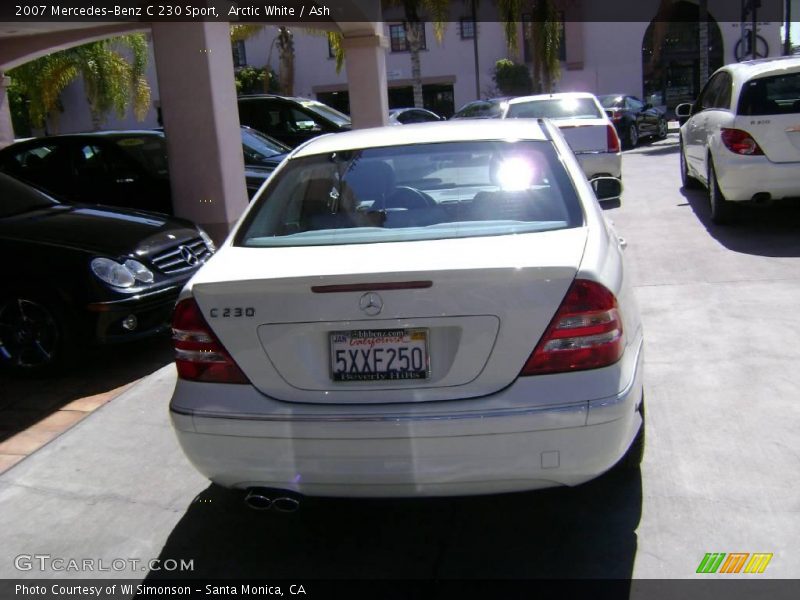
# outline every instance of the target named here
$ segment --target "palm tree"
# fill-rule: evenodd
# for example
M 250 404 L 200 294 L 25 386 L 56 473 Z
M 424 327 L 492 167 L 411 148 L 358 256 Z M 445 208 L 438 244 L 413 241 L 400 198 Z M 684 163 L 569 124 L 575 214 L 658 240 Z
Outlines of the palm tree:
M 15 68 L 9 72 L 16 90 L 26 99 L 31 126 L 38 128 L 43 127 L 50 116 L 57 131 L 61 92 L 78 78 L 83 80 L 94 128 L 98 129 L 111 111 L 115 111 L 120 118 L 124 117 L 128 107 L 132 105 L 135 117 L 140 121 L 144 119 L 150 107 L 150 88 L 145 76 L 148 59 L 148 46 L 144 34 L 133 34 L 98 41 L 50 54 Z M 120 52 L 121 47 L 130 51 L 130 61 Z
M 532 80 L 534 93 L 551 93 L 555 83 L 560 76 L 560 66 L 559 53 L 561 37 L 561 24 L 554 0 L 528 0 L 527 5 L 521 0 L 499 0 L 498 5 L 504 25 L 507 44 L 511 50 L 517 48 L 517 25 L 522 19 L 523 7 L 531 16 L 531 22 L 523 24 L 527 29 L 530 53 L 532 60 Z
M 279 26 L 276 38 L 271 43 L 265 67 L 267 71 L 267 76 L 264 80 L 264 91 L 268 93 L 271 74 L 271 57 L 273 46 L 277 44 L 279 55 L 279 65 L 278 74 L 279 90 L 282 95 L 289 96 L 294 95 L 295 63 L 295 51 L 292 31 L 284 26 Z M 231 41 L 242 41 L 258 35 L 266 26 L 262 25 L 254 25 L 232 24 L 231 29 Z M 323 32 L 327 37 L 335 54 L 337 74 L 341 69 L 344 59 L 341 34 L 337 32 Z M 305 30 L 310 33 L 321 33 L 317 30 Z
M 420 108 L 424 107 L 420 52 L 424 33 L 424 24 L 421 18 L 421 13 L 425 12 L 429 13 L 434 28 L 434 32 L 437 42 L 441 43 L 444 35 L 446 20 L 449 13 L 450 0 L 388 0 L 387 5 L 392 6 L 402 6 L 404 14 L 404 31 L 410 54 L 412 83 L 414 106 Z

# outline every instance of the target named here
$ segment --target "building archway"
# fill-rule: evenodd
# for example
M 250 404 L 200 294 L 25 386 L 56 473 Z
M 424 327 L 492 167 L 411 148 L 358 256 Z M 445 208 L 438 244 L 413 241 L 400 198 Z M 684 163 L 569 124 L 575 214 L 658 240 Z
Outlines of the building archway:
M 683 0 L 675 3 L 654 18 L 646 29 L 642 42 L 642 56 L 643 92 L 645 101 L 657 106 L 665 106 L 670 110 L 680 103 L 694 101 L 705 81 L 701 81 L 699 54 L 699 8 L 697 4 Z M 708 21 L 709 75 L 723 64 L 723 44 L 721 30 L 709 12 Z

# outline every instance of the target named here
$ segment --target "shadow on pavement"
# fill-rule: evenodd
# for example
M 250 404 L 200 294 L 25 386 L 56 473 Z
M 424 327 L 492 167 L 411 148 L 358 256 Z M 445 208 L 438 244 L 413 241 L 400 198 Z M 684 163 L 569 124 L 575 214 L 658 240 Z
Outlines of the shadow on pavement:
M 800 204 L 797 200 L 777 202 L 770 205 L 734 205 L 734 220 L 729 224 L 720 226 L 711 222 L 708 198 L 704 189 L 692 190 L 681 188 L 681 193 L 686 199 L 699 220 L 713 237 L 728 249 L 741 253 L 771 257 L 800 257 Z
M 31 426 L 74 401 L 107 393 L 153 372 L 172 361 L 173 353 L 170 337 L 166 335 L 125 345 L 82 348 L 83 356 L 66 371 L 38 377 L 19 377 L 0 371 L 0 442 Z
M 636 529 L 641 518 L 642 488 L 640 471 L 614 471 L 579 487 L 480 497 L 376 500 L 306 499 L 298 512 L 290 514 L 252 511 L 242 503 L 243 495 L 212 485 L 199 495 L 170 534 L 159 559 L 195 560 L 192 573 L 149 572 L 148 579 L 202 578 L 411 579 L 447 579 L 602 578 L 631 579 L 637 547 Z

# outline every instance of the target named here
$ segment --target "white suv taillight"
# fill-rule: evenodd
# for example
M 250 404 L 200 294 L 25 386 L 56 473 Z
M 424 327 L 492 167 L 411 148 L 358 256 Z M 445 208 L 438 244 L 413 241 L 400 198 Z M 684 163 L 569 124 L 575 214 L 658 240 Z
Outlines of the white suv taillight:
M 721 128 L 721 139 L 726 148 L 735 153 L 742 155 L 763 155 L 763 151 L 751 135 L 747 132 L 743 130 L 732 128 Z
M 249 383 L 249 381 L 211 330 L 194 298 L 188 298 L 179 302 L 175 308 L 172 327 L 174 344 L 176 355 L 176 365 L 179 377 L 186 380 L 221 383 Z
M 613 125 L 609 124 L 607 127 L 607 152 L 611 153 L 615 153 L 620 152 L 620 142 L 619 137 L 615 128 Z
M 521 376 L 535 375 L 592 369 L 608 366 L 618 361 L 623 354 L 624 342 L 621 319 L 616 298 L 607 288 L 593 281 L 576 279 L 572 284 L 548 328 L 524 366 Z

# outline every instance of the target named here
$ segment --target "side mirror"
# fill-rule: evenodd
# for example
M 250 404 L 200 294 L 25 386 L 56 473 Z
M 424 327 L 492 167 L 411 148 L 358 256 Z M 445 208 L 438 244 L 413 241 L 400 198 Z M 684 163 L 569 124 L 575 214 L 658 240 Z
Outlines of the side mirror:
M 685 120 L 692 116 L 693 105 L 692 103 L 683 103 L 675 106 L 675 116 L 679 119 L 683 119 Z
M 596 197 L 600 202 L 619 199 L 623 190 L 623 186 L 621 181 L 614 177 L 597 177 L 590 181 Z

